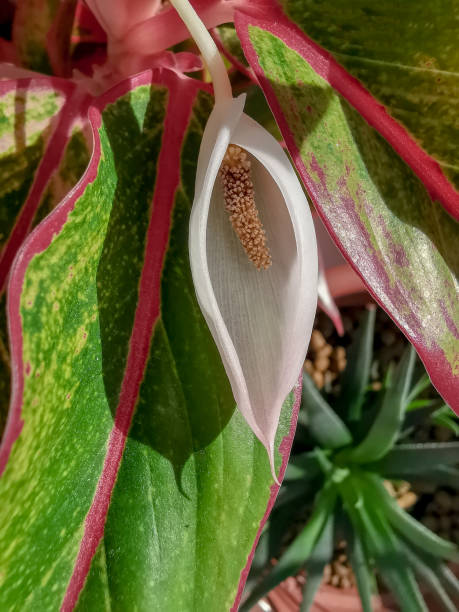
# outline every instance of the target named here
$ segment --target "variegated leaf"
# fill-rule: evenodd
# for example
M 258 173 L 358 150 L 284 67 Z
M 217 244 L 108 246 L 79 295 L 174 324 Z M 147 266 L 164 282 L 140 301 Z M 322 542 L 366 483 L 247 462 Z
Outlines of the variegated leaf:
M 88 111 L 94 138 L 94 152 L 84 178 L 27 239 L 16 260 L 9 286 L 9 310 L 13 371 L 13 402 L 0 457 L 4 471 L 0 481 L 0 608 L 72 610 L 80 595 L 79 609 L 109 610 L 112 601 L 122 608 L 171 610 L 228 609 L 240 595 L 254 543 L 279 488 L 273 484 L 267 454 L 235 407 L 223 366 L 197 305 L 188 262 L 188 223 L 200 139 L 212 102 L 196 81 L 168 72 L 143 73 L 102 96 Z M 293 435 L 292 416 L 298 408 L 299 393 L 286 399 L 277 438 L 279 451 L 276 462 L 282 478 Z
M 237 13 L 236 26 L 249 62 L 257 74 L 302 179 L 329 231 L 351 264 L 362 277 L 372 294 L 397 323 L 415 346 L 425 364 L 435 386 L 452 407 L 458 410 L 459 366 L 459 309 L 457 275 L 459 270 L 458 225 L 437 202 L 432 201 L 423 185 L 383 138 L 377 134 L 342 97 L 335 92 L 329 81 L 339 68 L 332 58 L 314 45 L 308 44 L 303 34 L 279 14 L 276 21 Z

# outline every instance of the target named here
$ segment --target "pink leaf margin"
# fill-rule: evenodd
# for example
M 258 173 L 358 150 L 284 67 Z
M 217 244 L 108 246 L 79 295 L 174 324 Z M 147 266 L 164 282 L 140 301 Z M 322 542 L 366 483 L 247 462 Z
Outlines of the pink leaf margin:
M 454 219 L 459 220 L 459 192 L 446 177 L 437 161 L 433 158 L 420 146 L 406 129 L 388 113 L 384 106 L 365 88 L 359 80 L 349 74 L 346 69 L 335 60 L 333 56 L 310 38 L 295 24 L 288 19 L 276 4 L 271 7 L 269 18 L 261 17 L 257 14 L 250 15 L 237 7 L 234 17 L 237 32 L 243 46 L 244 51 L 250 55 L 251 59 L 247 58 L 254 69 L 255 54 L 250 51 L 251 45 L 246 31 L 249 25 L 257 26 L 279 37 L 290 47 L 302 56 L 318 74 L 324 79 L 356 109 L 374 129 L 378 131 L 391 145 L 398 154 L 411 168 L 424 184 L 432 200 L 440 203 Z M 261 71 L 259 67 L 255 71 L 258 77 Z M 266 78 L 262 87 L 265 88 Z
M 360 106 L 366 103 L 373 108 L 362 114 L 370 125 L 382 133 L 381 126 L 386 130 L 397 135 L 399 139 L 399 144 L 404 144 L 413 159 L 419 155 L 418 166 L 425 174 L 431 166 L 439 166 L 424 153 L 399 124 L 388 115 L 383 107 L 378 104 L 356 79 L 350 76 L 333 58 L 330 54 L 322 49 L 293 24 L 279 11 L 275 12 L 276 19 L 261 18 L 236 10 L 235 17 L 235 26 L 245 54 L 250 65 L 255 72 L 289 150 L 295 165 L 321 218 L 330 234 L 348 261 L 364 282 L 376 302 L 397 322 L 396 317 L 378 296 L 376 288 L 372 287 L 341 244 L 328 220 L 322 213 L 320 202 L 320 194 L 316 193 L 314 185 L 310 180 L 294 138 L 286 121 L 275 94 L 259 63 L 257 55 L 250 40 L 248 29 L 251 24 L 275 35 L 305 59 L 313 68 L 320 75 L 345 97 L 361 113 Z M 402 330 L 416 349 L 428 372 L 432 382 L 439 392 L 454 411 L 459 415 L 459 375 L 451 372 L 451 366 L 440 347 L 436 343 L 428 347 L 422 336 L 409 335 L 407 331 Z M 457 199 L 453 202 L 449 200 L 450 209 L 459 210 Z M 453 334 L 459 334 L 452 321 L 450 327 Z M 445 187 L 444 196 L 451 191 L 452 187 L 448 182 L 449 192 Z M 439 186 L 444 183 L 439 179 Z M 399 153 L 405 161 L 410 162 Z M 416 324 L 411 327 L 416 330 Z

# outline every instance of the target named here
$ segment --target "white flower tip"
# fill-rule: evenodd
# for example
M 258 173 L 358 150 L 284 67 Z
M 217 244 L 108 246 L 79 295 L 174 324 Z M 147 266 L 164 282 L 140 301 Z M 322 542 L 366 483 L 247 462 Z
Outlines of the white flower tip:
M 266 447 L 266 448 L 268 455 L 271 471 L 272 476 L 276 485 L 281 486 L 281 484 L 277 477 L 275 465 L 275 447 L 273 442 L 270 442 Z
M 191 269 L 197 298 L 221 356 L 238 407 L 254 433 L 266 448 L 273 478 L 276 484 L 280 485 L 275 468 L 275 436 L 284 400 L 294 387 L 305 358 L 317 304 L 317 250 L 314 229 L 308 203 L 292 167 L 281 147 L 267 131 L 243 113 L 244 100 L 240 98 L 227 103 L 217 103 L 205 129 L 199 156 L 195 196 L 190 221 L 189 245 Z M 249 196 L 240 210 L 240 197 L 235 193 L 226 193 L 221 168 L 230 145 L 235 145 L 234 153 L 244 152 L 244 159 L 238 159 L 243 170 L 249 170 L 250 182 L 240 186 L 242 195 Z M 242 217 L 250 222 L 248 228 L 234 228 Z M 259 224 L 251 205 L 253 196 L 259 216 Z M 228 213 L 237 213 L 234 221 L 228 218 Z M 268 263 L 265 247 L 269 247 L 269 267 L 265 268 Z M 225 210 L 225 205 L 231 208 L 234 204 L 235 211 Z

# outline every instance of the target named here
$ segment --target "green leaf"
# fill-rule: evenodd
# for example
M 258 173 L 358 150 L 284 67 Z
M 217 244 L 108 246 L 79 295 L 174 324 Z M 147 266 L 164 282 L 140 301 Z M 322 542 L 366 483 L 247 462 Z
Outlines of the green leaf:
M 265 527 L 261 535 L 256 548 L 250 570 L 245 587 L 247 589 L 251 589 L 267 566 L 271 557 L 270 556 L 270 522 L 265 524 Z M 83 610 L 85 607 L 84 595 L 80 601 L 79 607 Z
M 414 400 L 426 389 L 431 385 L 430 380 L 427 374 L 423 374 L 411 389 L 408 395 L 407 400 L 407 410 L 413 409 Z
M 384 456 L 391 448 L 395 442 L 400 432 L 400 428 L 403 422 L 406 399 L 411 380 L 415 357 L 414 349 L 409 345 L 406 349 L 396 369 L 390 386 L 385 392 L 383 401 L 379 412 L 367 435 L 361 443 L 346 453 L 346 459 L 353 462 L 362 463 L 374 461 Z
M 414 428 L 424 425 L 430 421 L 432 413 L 435 411 L 439 403 L 438 400 L 429 401 L 429 405 L 415 409 L 405 413 L 405 418 L 402 427 L 403 435 L 410 434 Z M 407 409 L 410 407 L 408 405 Z M 439 401 L 441 402 L 441 398 Z
M 299 612 L 308 612 L 312 605 L 317 591 L 322 581 L 323 573 L 326 564 L 332 560 L 334 547 L 334 516 L 332 513 L 328 518 L 322 531 L 306 563 L 306 582 L 303 589 L 303 597 Z
M 368 469 L 386 475 L 392 475 L 397 474 L 399 478 L 403 479 L 409 476 L 417 475 L 422 476 L 427 472 L 434 470 L 438 467 L 449 465 L 455 465 L 459 463 L 459 442 L 453 442 L 437 443 L 417 443 L 401 444 L 392 449 L 383 459 L 376 463 L 368 465 Z
M 455 601 L 459 601 L 459 579 L 448 566 L 436 557 L 429 554 L 421 550 L 414 545 L 405 543 L 405 546 L 409 546 L 420 560 L 432 571 L 440 582 L 441 586 L 451 597 Z
M 197 304 L 189 267 L 187 236 L 199 144 L 213 102 L 195 80 L 178 78 L 174 73 L 147 71 L 109 91 L 89 111 L 95 146 L 90 166 L 81 182 L 23 244 L 10 279 L 9 307 L 15 392 L 10 419 L 0 454 L 0 463 L 6 466 L 0 481 L 0 609 L 73 609 L 93 558 L 93 564 L 80 601 L 84 610 L 105 610 L 111 601 L 123 609 L 193 610 L 197 601 L 204 608 L 229 609 L 234 603 L 240 579 L 269 504 L 275 495 L 267 454 L 237 410 L 221 360 Z M 293 393 L 286 399 L 276 440 L 277 468 L 289 451 Z
M 433 415 L 434 416 L 447 416 L 455 419 L 459 418 L 457 416 L 448 405 L 444 404 L 442 406 L 437 409 Z
M 254 604 L 268 592 L 289 576 L 295 575 L 306 562 L 321 534 L 324 527 L 333 511 L 336 498 L 336 491 L 331 487 L 320 490 L 313 512 L 306 526 L 295 539 L 282 556 L 276 565 L 266 577 L 256 586 L 247 599 L 240 608 L 241 612 L 249 612 Z
M 403 551 L 406 556 L 408 561 L 417 575 L 422 580 L 422 584 L 427 586 L 429 589 L 435 596 L 441 607 L 441 609 L 447 612 L 456 612 L 457 608 L 451 600 L 434 570 L 419 556 L 408 546 L 400 543 Z
M 406 512 L 400 508 L 395 499 L 391 497 L 384 487 L 380 478 L 369 473 L 362 474 L 361 481 L 368 491 L 368 496 L 374 500 L 375 507 L 386 516 L 392 527 L 411 543 L 429 554 L 451 560 L 459 560 L 459 551 L 458 547 L 438 536 L 432 532 Z
M 416 583 L 413 572 L 406 564 L 405 558 L 401 553 L 397 539 L 382 515 L 375 513 L 373 517 L 378 533 L 378 540 L 379 544 L 384 543 L 375 554 L 375 561 L 383 579 L 395 595 L 403 611 L 409 612 L 417 610 L 427 612 L 427 608 L 424 602 L 420 591 Z
M 432 415 L 432 422 L 437 425 L 448 428 L 453 432 L 455 436 L 459 436 L 459 422 L 455 414 L 450 407 L 445 404 L 436 410 Z
M 418 399 L 420 400 L 415 400 L 407 404 L 405 411 L 408 412 L 422 408 L 431 407 L 438 403 L 438 400 L 434 399 Z
M 459 581 L 456 575 L 452 572 L 450 568 L 443 563 L 437 563 L 435 570 L 439 578 L 449 594 L 456 600 L 459 600 Z
M 236 11 L 235 23 L 246 57 L 257 75 L 300 176 L 327 229 L 347 259 L 362 277 L 372 294 L 415 346 L 435 386 L 450 405 L 457 403 L 456 389 L 458 377 L 456 362 L 458 343 L 452 322 L 459 319 L 459 306 L 455 279 L 459 272 L 459 252 L 457 248 L 458 225 L 439 203 L 431 199 L 423 184 L 386 141 L 333 88 L 338 87 L 360 101 L 359 110 L 363 111 L 371 103 L 372 117 L 389 124 L 387 114 L 326 52 L 319 48 L 278 12 L 276 16 L 250 15 Z M 331 28 L 330 36 L 345 41 L 353 27 L 346 23 L 347 29 Z M 332 23 L 342 13 L 334 7 L 330 18 Z M 412 139 L 409 144 L 425 159 L 425 155 Z M 305 28 L 317 28 L 313 21 L 301 21 Z M 432 176 L 437 165 L 431 160 L 428 176 Z M 324 3 L 319 1 L 313 13 L 319 15 Z M 385 27 L 380 31 L 390 45 L 390 38 Z M 451 124 L 442 142 L 450 142 Z M 300 14 L 306 4 L 298 1 L 297 9 Z M 353 9 L 345 9 L 348 15 L 356 19 Z M 450 189 L 459 203 L 459 197 L 450 184 Z M 321 16 L 320 23 L 328 31 Z
M 307 417 L 307 425 L 312 435 L 322 448 L 336 449 L 352 443 L 352 436 L 345 424 L 333 410 L 322 396 L 314 383 L 308 374 L 304 371 L 303 376 L 302 401 L 302 408 Z
M 355 575 L 363 612 L 372 612 L 372 598 L 374 578 L 368 565 L 368 562 L 358 532 L 354 529 L 349 529 L 350 533 L 348 539 L 350 562 Z
M 346 414 L 349 421 L 358 421 L 361 416 L 361 410 L 364 399 L 365 391 L 368 384 L 372 359 L 374 328 L 376 312 L 375 308 L 369 308 L 365 312 L 361 320 L 353 341 L 346 355 L 347 365 L 341 380 L 341 391 L 339 399 L 339 408 L 341 413 Z
M 459 436 L 459 425 L 456 419 L 443 415 L 433 415 L 432 420 L 433 424 L 446 428 L 451 430 L 455 436 Z
M 402 610 L 421 612 L 426 612 L 426 608 L 412 572 L 406 564 L 406 560 L 401 553 L 396 537 L 386 518 L 380 511 L 378 501 L 369 491 L 362 478 L 352 475 L 340 484 L 340 490 L 345 503 L 345 507 L 356 530 L 361 536 L 369 555 L 373 558 L 385 582 L 394 593 L 400 603 Z

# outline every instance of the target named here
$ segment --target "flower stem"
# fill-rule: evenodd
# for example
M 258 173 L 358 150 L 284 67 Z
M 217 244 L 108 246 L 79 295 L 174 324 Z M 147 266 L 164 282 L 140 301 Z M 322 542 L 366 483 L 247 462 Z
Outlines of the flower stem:
M 172 4 L 188 29 L 199 49 L 213 81 L 214 93 L 216 102 L 226 99 L 232 98 L 232 91 L 226 68 L 215 43 L 205 26 L 188 0 L 170 0 Z

